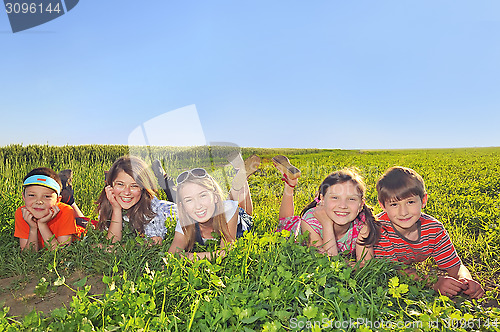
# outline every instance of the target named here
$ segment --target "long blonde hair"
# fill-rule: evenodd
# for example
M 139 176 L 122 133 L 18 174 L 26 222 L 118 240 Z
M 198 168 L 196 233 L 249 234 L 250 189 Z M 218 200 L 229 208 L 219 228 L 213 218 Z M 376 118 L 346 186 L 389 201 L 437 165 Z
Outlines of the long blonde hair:
M 211 218 L 214 232 L 222 236 L 223 240 L 230 242 L 236 240 L 230 236 L 227 220 L 225 214 L 225 210 L 223 192 L 218 183 L 207 173 L 207 176 L 201 178 L 192 176 L 190 173 L 187 178 L 187 179 L 177 186 L 177 190 L 178 200 L 177 204 L 179 221 L 187 241 L 186 251 L 189 251 L 193 249 L 196 238 L 196 221 L 191 218 L 186 211 L 181 197 L 182 189 L 186 183 L 193 183 L 202 186 L 214 195 L 214 199 L 215 209 L 214 214 Z

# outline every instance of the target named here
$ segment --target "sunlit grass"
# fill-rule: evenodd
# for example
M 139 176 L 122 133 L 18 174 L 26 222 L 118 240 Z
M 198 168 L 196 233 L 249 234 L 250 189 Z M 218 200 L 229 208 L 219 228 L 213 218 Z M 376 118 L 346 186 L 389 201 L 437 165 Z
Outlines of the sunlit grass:
M 367 182 L 367 203 L 374 207 L 375 212 L 380 212 L 374 184 L 387 167 L 398 165 L 413 168 L 424 177 L 429 195 L 429 202 L 424 211 L 443 222 L 459 254 L 475 278 L 487 288 L 490 301 L 497 298 L 500 290 L 500 264 L 498 256 L 500 240 L 500 148 L 431 150 L 363 151 L 270 149 L 243 148 L 242 152 L 245 158 L 254 153 L 260 155 L 263 161 L 258 172 L 249 178 L 254 205 L 254 229 L 252 238 L 238 241 L 238 249 L 229 257 L 214 264 L 220 269 L 216 277 L 205 271 L 214 283 L 223 282 L 228 288 L 218 288 L 211 296 L 180 291 L 188 278 L 198 278 L 194 269 L 193 276 L 183 274 L 190 269 L 189 264 L 169 257 L 168 262 L 177 266 L 166 269 L 174 275 L 164 275 L 166 282 L 158 280 L 164 287 L 174 287 L 183 295 L 168 300 L 174 311 L 166 313 L 169 326 L 184 326 L 194 316 L 197 329 L 202 330 L 200 312 L 206 313 L 219 309 L 230 317 L 241 317 L 255 322 L 252 328 L 262 329 L 265 322 L 283 327 L 292 315 L 309 315 L 313 317 L 337 317 L 334 312 L 339 310 L 339 315 L 347 317 L 356 310 L 364 310 L 373 317 L 388 317 L 383 305 L 387 305 L 387 281 L 396 271 L 386 265 L 370 265 L 358 275 L 347 276 L 346 283 L 368 279 L 374 287 L 358 288 L 360 305 L 358 309 L 351 305 L 353 300 L 347 293 L 335 293 L 333 288 L 326 291 L 326 300 L 314 296 L 306 297 L 293 287 L 312 287 L 310 292 L 325 291 L 321 273 L 307 282 L 292 274 L 300 282 L 286 279 L 290 288 L 273 288 L 274 279 L 289 273 L 319 273 L 324 260 L 316 266 L 314 253 L 289 243 L 285 245 L 271 235 L 278 222 L 278 213 L 283 186 L 280 176 L 269 159 L 276 154 L 286 154 L 293 164 L 301 169 L 302 175 L 295 191 L 295 212 L 299 213 L 304 206 L 312 200 L 320 182 L 330 172 L 346 167 L 356 167 Z M 0 277 L 23 276 L 23 280 L 45 276 L 50 283 L 57 279 L 53 270 L 49 269 L 54 259 L 53 252 L 20 253 L 18 240 L 13 237 L 13 217 L 15 209 L 22 204 L 21 193 L 22 179 L 31 168 L 43 166 L 52 167 L 57 171 L 68 168 L 73 169 L 76 200 L 83 212 L 91 218 L 97 218 L 95 202 L 104 184 L 104 171 L 108 169 L 116 158 L 128 152 L 125 146 L 83 146 L 79 147 L 23 146 L 15 145 L 0 149 Z M 95 275 L 116 275 L 119 287 L 123 281 L 118 276 L 125 271 L 129 280 L 141 280 L 147 264 L 152 271 L 166 270 L 163 260 L 174 235 L 174 221 L 167 221 L 169 231 L 163 245 L 150 247 L 141 243 L 141 239 L 130 238 L 113 252 L 97 249 L 96 244 L 106 242 L 101 232 L 90 232 L 87 238 L 59 251 L 57 255 L 57 270 L 62 275 L 69 275 L 76 270 Z M 229 179 L 234 173 L 223 158 L 224 153 L 219 151 L 211 156 L 206 147 L 174 150 L 153 148 L 135 151 L 148 162 L 160 158 L 168 173 L 174 177 L 185 169 L 201 166 L 220 170 L 224 166 Z M 407 294 L 408 309 L 429 313 L 440 306 L 431 308 L 434 299 L 431 291 L 425 290 L 425 300 L 419 299 L 418 295 Z M 197 308 L 181 303 L 182 297 L 187 301 L 200 301 Z M 279 300 L 273 292 L 278 292 L 290 297 L 288 302 Z M 267 312 L 249 309 L 242 303 L 252 303 Z M 230 323 L 232 318 L 228 318 L 227 326 L 242 327 L 241 323 Z M 242 282 L 241 288 L 231 288 L 231 283 Z M 217 326 L 218 317 L 213 316 L 210 324 Z M 345 273 L 345 266 L 336 271 L 328 273 Z M 202 280 L 200 285 L 211 286 L 210 281 Z M 402 311 L 395 311 L 394 315 L 406 316 Z M 475 315 L 479 315 L 479 309 L 470 310 Z M 439 304 L 447 308 L 454 303 Z M 325 280 L 337 277 L 328 274 Z M 294 266 L 301 264 L 313 264 L 309 266 Z M 179 322 L 174 316 L 183 318 Z M 243 297 L 242 292 L 250 292 Z

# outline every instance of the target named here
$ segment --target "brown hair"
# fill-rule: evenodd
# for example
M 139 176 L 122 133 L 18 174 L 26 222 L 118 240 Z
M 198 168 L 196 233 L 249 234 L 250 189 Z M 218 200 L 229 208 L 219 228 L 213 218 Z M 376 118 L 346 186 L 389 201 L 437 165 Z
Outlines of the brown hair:
M 137 157 L 131 156 L 122 156 L 114 162 L 106 176 L 105 186 L 112 186 L 114 181 L 120 172 L 124 172 L 133 178 L 141 188 L 141 196 L 139 201 L 126 212 L 129 218 L 130 225 L 140 234 L 144 234 L 144 225 L 148 224 L 155 215 L 151 208 L 151 199 L 155 196 L 156 190 L 153 179 L 153 175 L 143 160 Z M 103 188 L 97 201 L 97 210 L 99 214 L 99 222 L 97 227 L 102 230 L 109 225 L 106 224 L 110 220 L 112 213 L 112 207 L 106 196 L 105 188 Z
M 326 177 L 320 185 L 313 201 L 311 202 L 301 211 L 300 216 L 304 215 L 306 211 L 316 206 L 318 203 L 317 199 L 321 196 L 325 195 L 329 187 L 337 184 L 341 184 L 346 182 L 350 182 L 355 185 L 360 195 L 364 199 L 366 191 L 366 186 L 362 177 L 354 168 L 346 168 L 341 170 L 333 172 Z M 363 214 L 369 229 L 369 234 L 365 239 L 358 241 L 363 245 L 372 245 L 378 241 L 380 235 L 380 231 L 378 223 L 373 215 L 372 208 L 365 203 L 356 218 L 364 219 L 362 217 Z
M 385 208 L 385 204 L 392 201 L 399 201 L 416 195 L 423 199 L 426 193 L 424 181 L 422 177 L 414 170 L 406 167 L 395 166 L 388 169 L 379 179 L 376 185 L 376 189 L 378 194 L 378 200 Z
M 186 251 L 189 251 L 193 249 L 196 238 L 196 222 L 189 216 L 184 207 L 181 194 L 183 186 L 188 183 L 194 183 L 203 187 L 210 191 L 213 194 L 216 201 L 214 215 L 211 217 L 214 230 L 214 232 L 221 235 L 225 241 L 230 242 L 234 241 L 235 239 L 231 237 L 227 223 L 225 212 L 224 202 L 222 189 L 216 181 L 208 174 L 203 178 L 195 177 L 189 174 L 185 181 L 177 186 L 177 197 L 178 217 L 187 241 Z

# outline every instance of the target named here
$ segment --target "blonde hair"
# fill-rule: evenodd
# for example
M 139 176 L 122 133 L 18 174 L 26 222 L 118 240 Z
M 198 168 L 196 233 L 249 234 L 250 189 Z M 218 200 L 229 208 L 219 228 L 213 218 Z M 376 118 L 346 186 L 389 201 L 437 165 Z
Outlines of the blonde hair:
M 201 178 L 192 176 L 190 173 L 184 182 L 177 186 L 177 202 L 179 222 L 182 228 L 187 241 L 186 251 L 192 250 L 196 241 L 196 221 L 191 218 L 186 211 L 182 199 L 182 189 L 185 184 L 192 183 L 199 185 L 211 192 L 214 196 L 215 209 L 214 214 L 211 218 L 214 232 L 222 236 L 225 241 L 230 242 L 236 240 L 230 236 L 227 220 L 225 215 L 225 211 L 223 195 L 223 191 L 217 182 L 207 173 L 207 176 Z

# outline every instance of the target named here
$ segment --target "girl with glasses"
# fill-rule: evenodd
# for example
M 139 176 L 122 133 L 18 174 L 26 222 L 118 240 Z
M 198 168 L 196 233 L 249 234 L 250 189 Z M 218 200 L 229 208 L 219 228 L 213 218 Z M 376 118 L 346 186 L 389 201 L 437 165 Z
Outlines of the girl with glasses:
M 166 219 L 175 215 L 175 203 L 160 200 L 155 196 L 156 186 L 153 181 L 154 176 L 143 160 L 133 156 L 124 156 L 119 158 L 114 162 L 106 176 L 106 184 L 101 193 L 97 202 L 99 216 L 98 229 L 108 229 L 107 237 L 111 239 L 113 243 L 121 240 L 126 225 L 136 232 L 149 238 L 155 243 L 161 243 L 167 231 L 165 224 Z
M 214 178 L 207 173 L 205 169 L 196 168 L 180 174 L 177 178 L 177 198 L 178 220 L 173 241 L 169 251 L 172 253 L 186 251 L 186 256 L 191 259 L 195 256 L 192 251 L 196 243 L 204 246 L 207 240 L 214 239 L 214 235 L 220 237 L 220 246 L 223 250 L 213 254 L 225 255 L 224 249 L 227 244 L 234 241 L 252 227 L 251 217 L 246 211 L 251 212 L 251 201 L 246 178 L 242 186 L 238 174 L 233 181 L 230 197 L 238 197 L 239 190 L 245 192 L 246 198 L 239 201 L 225 200 L 221 188 Z M 196 252 L 196 258 L 212 258 L 212 252 Z M 245 174 L 249 175 L 248 169 Z

